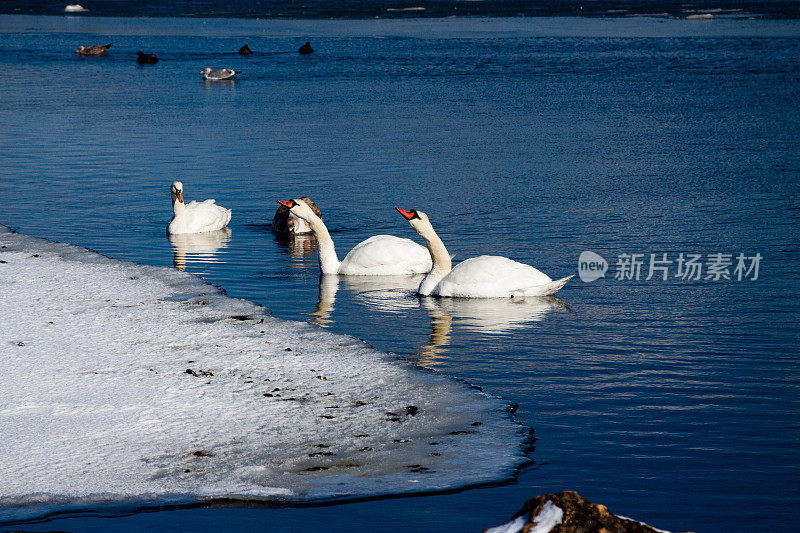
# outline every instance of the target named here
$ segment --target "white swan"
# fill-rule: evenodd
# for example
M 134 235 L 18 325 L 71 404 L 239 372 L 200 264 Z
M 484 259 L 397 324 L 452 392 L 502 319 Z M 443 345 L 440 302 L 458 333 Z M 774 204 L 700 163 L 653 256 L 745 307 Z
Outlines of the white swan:
M 379 235 L 371 237 L 355 246 L 340 262 L 332 240 L 324 223 L 302 199 L 296 199 L 288 201 L 277 201 L 289 208 L 291 212 L 306 221 L 311 228 L 318 242 L 318 256 L 322 274 L 363 275 L 407 275 L 429 272 L 433 264 L 430 255 L 425 248 L 410 240 L 389 235 Z
M 193 201 L 187 205 L 184 204 L 183 194 L 183 184 L 176 180 L 171 187 L 171 193 L 174 215 L 168 227 L 168 233 L 173 234 L 198 233 L 218 230 L 227 226 L 231 219 L 232 211 L 215 204 L 215 200 L 211 199 L 200 202 Z
M 418 287 L 418 294 L 425 296 L 480 298 L 501 298 L 551 295 L 560 289 L 573 275 L 555 281 L 535 268 L 501 256 L 481 256 L 465 260 L 453 268 L 450 257 L 443 243 L 434 230 L 425 212 L 395 208 L 406 218 L 417 233 L 424 238 L 433 261 L 433 267 Z

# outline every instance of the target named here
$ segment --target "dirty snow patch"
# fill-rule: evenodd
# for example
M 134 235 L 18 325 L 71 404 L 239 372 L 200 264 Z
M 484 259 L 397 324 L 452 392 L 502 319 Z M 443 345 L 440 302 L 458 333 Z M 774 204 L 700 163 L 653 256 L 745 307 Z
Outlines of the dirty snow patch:
M 445 376 L 404 363 L 351 337 L 337 335 L 306 324 L 275 319 L 251 302 L 230 298 L 193 275 L 176 270 L 116 261 L 82 248 L 21 235 L 0 227 L 0 425 L 3 429 L 0 464 L 0 519 L 17 516 L 14 509 L 52 510 L 60 505 L 225 498 L 306 500 L 445 489 L 508 478 L 524 458 L 521 445 L 524 434 L 499 401 Z

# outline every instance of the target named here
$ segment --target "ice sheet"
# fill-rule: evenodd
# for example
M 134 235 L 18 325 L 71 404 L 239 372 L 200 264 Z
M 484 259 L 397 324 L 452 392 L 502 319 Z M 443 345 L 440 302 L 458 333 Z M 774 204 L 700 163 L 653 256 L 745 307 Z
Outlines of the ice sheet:
M 159 501 L 229 497 L 252 499 L 316 499 L 444 489 L 508 478 L 524 458 L 522 428 L 509 416 L 502 403 L 461 382 L 410 365 L 350 337 L 336 335 L 309 325 L 276 319 L 251 302 L 231 298 L 195 276 L 177 270 L 120 262 L 78 247 L 15 234 L 0 226 L 0 401 L 0 519 L 14 509 L 83 503 Z

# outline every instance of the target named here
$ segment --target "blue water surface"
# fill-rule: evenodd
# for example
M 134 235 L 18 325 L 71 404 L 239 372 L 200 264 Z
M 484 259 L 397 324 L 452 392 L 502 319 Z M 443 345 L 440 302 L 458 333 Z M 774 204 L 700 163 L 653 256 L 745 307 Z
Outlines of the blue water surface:
M 705 532 L 733 530 L 787 531 L 800 520 L 800 289 L 800 24 L 794 21 L 617 19 L 450 19 L 322 21 L 214 19 L 149 19 L 0 16 L 0 222 L 28 234 L 79 244 L 120 259 L 185 268 L 239 296 L 261 303 L 279 317 L 313 322 L 478 386 L 518 407 L 516 417 L 537 435 L 531 463 L 510 483 L 447 494 L 284 509 L 222 507 L 130 512 L 97 508 L 46 522 L 13 526 L 31 531 L 225 530 L 230 531 L 476 531 L 505 521 L 531 496 L 570 488 L 616 512 L 665 529 Z M 304 195 L 317 201 L 341 255 L 366 237 L 381 233 L 418 238 L 393 206 L 425 210 L 456 260 L 494 253 L 532 264 L 554 278 L 576 273 L 580 253 L 590 249 L 610 262 L 606 277 L 587 284 L 576 277 L 549 303 L 431 301 L 413 297 L 413 283 L 348 280 L 321 286 L 313 239 L 281 240 L 269 231 L 277 200 Z M 182 180 L 187 200 L 213 198 L 233 211 L 231 234 L 212 241 L 172 243 L 164 233 L 171 216 L 169 185 Z M 706 269 L 713 254 L 731 254 L 730 280 L 676 278 L 678 254 L 699 254 Z M 640 279 L 614 279 L 618 260 L 625 254 L 644 253 Z M 205 83 L 197 73 L 206 65 L 243 71 L 235 82 Z M 752 272 L 737 281 L 736 255 L 762 256 L 757 280 Z M 114 45 L 103 58 L 76 57 L 77 45 L 110 43 Z M 667 254 L 668 280 L 658 270 L 648 281 L 650 254 Z M 158 53 L 158 65 L 137 66 L 135 50 Z M 295 53 L 309 39 L 316 50 L 310 57 Z M 256 52 L 247 58 L 235 53 L 245 42 Z
M 462 16 L 566 16 L 617 17 L 638 15 L 684 17 L 700 14 L 719 16 L 785 18 L 797 19 L 800 14 L 800 2 L 795 0 L 699 0 L 688 2 L 681 0 L 538 0 L 534 2 L 526 0 L 372 0 L 306 0 L 299 2 L 280 0 L 171 0 L 167 2 L 156 0 L 81 0 L 79 5 L 85 9 L 79 15 L 83 17 L 105 16 L 122 17 L 216 17 L 261 18 L 347 19 L 370 18 L 408 18 Z M 54 15 L 63 13 L 67 2 L 60 0 L 16 0 L 0 3 L 0 14 Z

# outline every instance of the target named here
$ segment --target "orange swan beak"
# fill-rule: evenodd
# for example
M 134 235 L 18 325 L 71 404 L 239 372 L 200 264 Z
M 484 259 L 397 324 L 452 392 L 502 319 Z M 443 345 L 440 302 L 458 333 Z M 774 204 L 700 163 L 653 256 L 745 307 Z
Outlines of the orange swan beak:
M 402 215 L 409 221 L 416 216 L 416 212 L 412 210 L 405 210 L 399 207 L 396 207 L 396 210 Z

